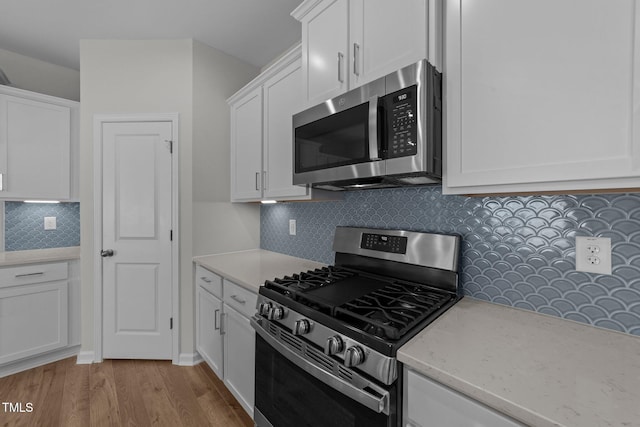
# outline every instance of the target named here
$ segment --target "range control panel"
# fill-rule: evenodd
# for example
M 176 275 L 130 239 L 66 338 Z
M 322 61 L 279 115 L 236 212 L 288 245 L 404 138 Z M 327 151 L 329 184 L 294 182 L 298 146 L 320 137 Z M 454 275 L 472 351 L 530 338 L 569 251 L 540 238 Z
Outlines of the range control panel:
M 360 248 L 365 249 L 400 254 L 405 254 L 407 247 L 407 237 L 399 236 L 393 236 L 381 234 L 363 233 L 362 235 Z

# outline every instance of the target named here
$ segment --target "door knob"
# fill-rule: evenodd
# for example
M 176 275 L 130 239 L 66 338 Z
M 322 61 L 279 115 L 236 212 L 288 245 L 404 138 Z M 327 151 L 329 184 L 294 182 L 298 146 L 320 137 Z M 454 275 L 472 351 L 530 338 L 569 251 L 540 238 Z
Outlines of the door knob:
M 101 253 L 100 253 L 102 257 L 110 257 L 114 255 L 114 251 L 112 249 L 108 249 L 106 250 L 101 250 Z

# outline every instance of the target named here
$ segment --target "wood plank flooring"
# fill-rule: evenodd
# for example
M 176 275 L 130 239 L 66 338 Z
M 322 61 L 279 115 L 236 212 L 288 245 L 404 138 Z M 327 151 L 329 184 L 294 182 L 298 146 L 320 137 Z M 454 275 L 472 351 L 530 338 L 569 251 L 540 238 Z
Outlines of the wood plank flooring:
M 89 365 L 77 365 L 75 357 L 39 367 L 0 379 L 0 427 L 31 426 L 71 427 L 100 426 L 145 426 L 198 427 L 202 426 L 225 427 L 249 427 L 255 424 L 223 384 L 204 362 L 194 367 L 176 366 L 167 361 L 107 360 L 102 363 Z M 11 412 L 9 406 L 1 402 L 21 403 L 23 412 Z M 33 410 L 28 412 L 27 402 L 32 404 Z

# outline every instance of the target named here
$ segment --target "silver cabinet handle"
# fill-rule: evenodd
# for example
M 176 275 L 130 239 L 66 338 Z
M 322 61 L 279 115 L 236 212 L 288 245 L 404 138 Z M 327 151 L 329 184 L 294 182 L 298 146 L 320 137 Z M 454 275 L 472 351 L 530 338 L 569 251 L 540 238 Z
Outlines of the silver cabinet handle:
M 236 295 L 231 295 L 231 299 L 232 299 L 239 303 L 244 305 L 246 302 L 247 301 L 240 298 Z
M 2 173 L 0 173 L 0 191 L 5 191 L 5 187 L 4 174 Z
M 268 189 L 267 176 L 267 171 L 263 171 L 263 190 L 267 190 Z
M 105 249 L 107 250 L 101 250 L 101 253 L 100 253 L 103 258 L 106 257 L 112 257 L 114 254 L 114 250 L 110 249 Z
M 207 283 L 211 283 L 212 281 L 211 279 L 205 276 L 203 276 L 202 275 L 201 280 Z
M 359 44 L 358 43 L 354 43 L 353 48 L 353 69 L 354 73 L 356 76 L 360 76 L 359 58 L 360 48 Z
M 34 273 L 16 274 L 15 277 L 16 278 L 28 277 L 44 275 L 44 272 L 34 272 Z
M 344 54 L 340 52 L 339 51 L 337 55 L 338 61 L 338 80 L 340 83 L 344 83 L 344 78 L 342 74 L 342 64 L 344 56 Z
M 257 191 L 260 190 L 259 185 L 259 178 L 260 172 L 256 172 L 255 175 L 255 188 Z
M 219 330 L 220 328 L 219 324 L 218 326 L 218 321 L 220 310 L 218 309 L 216 309 L 214 313 L 214 330 Z
M 221 313 L 220 316 L 220 335 L 225 335 L 226 333 L 224 329 L 224 320 L 227 315 L 227 313 Z

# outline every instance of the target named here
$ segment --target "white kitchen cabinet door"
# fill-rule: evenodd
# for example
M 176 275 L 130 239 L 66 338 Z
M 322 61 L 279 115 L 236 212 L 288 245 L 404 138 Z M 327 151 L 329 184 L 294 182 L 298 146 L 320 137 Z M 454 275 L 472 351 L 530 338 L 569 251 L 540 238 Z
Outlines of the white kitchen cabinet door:
M 71 107 L 5 94 L 0 94 L 0 199 L 23 199 L 69 200 L 70 196 L 71 180 Z
M 303 71 L 303 86 L 305 90 L 306 107 L 312 106 L 426 58 L 441 71 L 442 52 L 441 33 L 442 0 L 398 0 L 393 2 L 386 0 L 325 0 L 321 2 L 306 0 L 291 14 L 302 23 Z
M 260 200 L 262 195 L 262 120 L 263 116 L 262 109 L 262 87 L 258 87 L 247 94 L 241 99 L 231 105 L 231 201 L 249 201 Z
M 409 427 L 504 427 L 523 427 L 523 425 L 481 404 L 438 383 L 409 370 L 405 370 L 404 406 L 404 426 Z
M 349 64 L 349 45 L 348 41 L 349 27 L 348 0 L 324 0 L 302 19 L 302 35 L 303 87 L 306 91 L 305 97 L 308 107 L 317 104 L 346 91 L 349 87 L 348 76 Z
M 483 193 L 640 187 L 640 101 L 639 8 L 635 0 L 610 1 L 606 0 L 538 0 L 534 1 L 484 0 L 481 6 L 474 0 L 446 0 L 446 89 L 446 169 L 444 179 L 444 193 Z
M 223 379 L 224 375 L 223 366 L 223 341 L 221 333 L 221 320 L 223 305 L 222 300 L 213 295 L 201 286 L 197 286 L 196 317 L 197 315 L 196 328 L 196 348 L 198 352 L 219 378 Z
M 350 87 L 354 88 L 388 74 L 427 57 L 427 48 L 431 34 L 427 33 L 428 2 L 424 0 L 350 0 Z
M 292 115 L 300 110 L 303 104 L 300 95 L 302 91 L 302 75 L 300 61 L 296 61 L 264 83 L 263 89 L 264 97 L 264 156 L 263 164 L 264 170 L 264 187 L 263 198 L 270 199 L 294 198 L 308 195 L 308 190 L 306 186 L 298 186 L 292 184 L 293 168 L 293 138 Z
M 0 365 L 68 346 L 68 281 L 56 281 L 38 284 L 16 286 L 0 289 Z
M 224 383 L 253 419 L 253 414 L 255 390 L 255 333 L 248 319 L 225 303 L 224 332 L 224 356 L 225 370 Z

